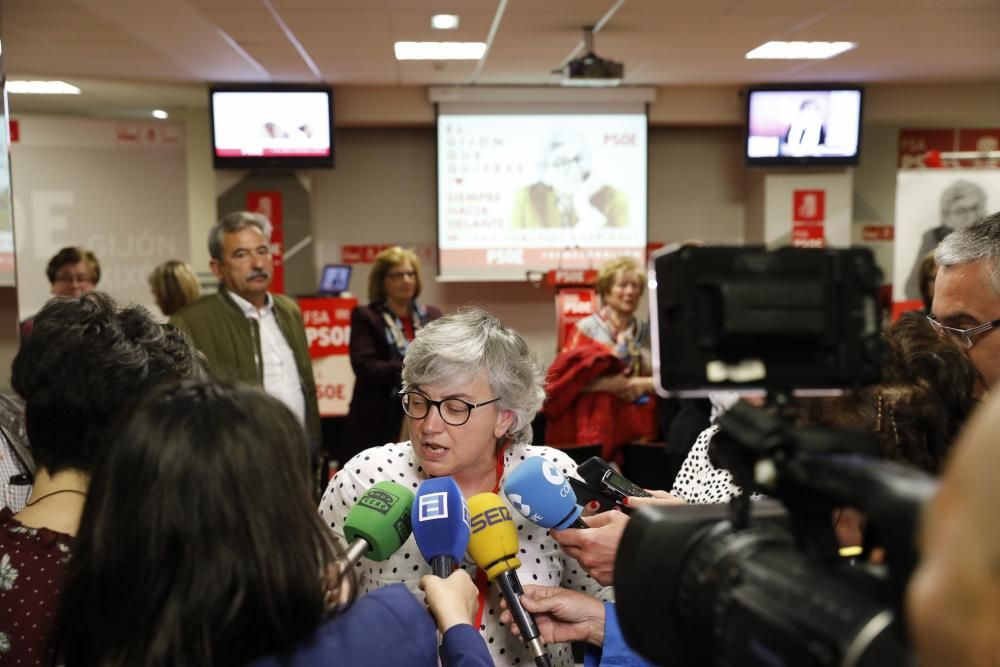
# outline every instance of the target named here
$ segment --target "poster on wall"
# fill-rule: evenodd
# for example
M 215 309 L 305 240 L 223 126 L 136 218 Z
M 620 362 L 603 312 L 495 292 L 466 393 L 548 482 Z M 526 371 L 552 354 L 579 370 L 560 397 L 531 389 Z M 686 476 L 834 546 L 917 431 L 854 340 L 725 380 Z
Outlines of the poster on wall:
M 940 240 L 955 229 L 964 227 L 1000 209 L 1000 170 L 902 170 L 897 173 L 893 283 L 894 315 L 904 311 L 923 308 L 918 282 L 918 266 L 924 256 L 935 249 Z

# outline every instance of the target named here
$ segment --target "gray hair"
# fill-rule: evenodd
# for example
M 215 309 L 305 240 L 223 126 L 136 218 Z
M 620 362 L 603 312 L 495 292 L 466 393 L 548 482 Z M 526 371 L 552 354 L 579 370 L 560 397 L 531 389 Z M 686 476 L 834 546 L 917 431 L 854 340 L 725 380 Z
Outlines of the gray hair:
M 978 202 L 980 207 L 985 208 L 987 198 L 987 194 L 984 188 L 977 184 L 970 181 L 959 179 L 952 183 L 942 191 L 939 204 L 942 217 L 946 215 L 951 207 L 956 201 L 969 197 L 974 197 Z
M 402 373 L 404 390 L 409 390 L 421 385 L 470 380 L 483 370 L 495 397 L 499 397 L 499 408 L 513 411 L 514 419 L 506 434 L 515 442 L 530 442 L 532 435 L 531 423 L 545 399 L 543 370 L 534 353 L 520 334 L 502 324 L 497 318 L 480 308 L 467 307 L 435 320 L 419 331 L 406 353 Z
M 935 251 L 934 258 L 939 267 L 948 267 L 988 259 L 987 266 L 994 292 L 1000 295 L 1000 211 L 966 227 L 958 229 L 950 233 L 940 242 Z
M 271 222 L 264 215 L 245 211 L 238 211 L 226 215 L 209 230 L 208 241 L 208 246 L 210 257 L 216 260 L 222 260 L 223 248 L 223 235 L 240 231 L 251 226 L 258 228 L 268 242 L 270 242 L 272 230 Z

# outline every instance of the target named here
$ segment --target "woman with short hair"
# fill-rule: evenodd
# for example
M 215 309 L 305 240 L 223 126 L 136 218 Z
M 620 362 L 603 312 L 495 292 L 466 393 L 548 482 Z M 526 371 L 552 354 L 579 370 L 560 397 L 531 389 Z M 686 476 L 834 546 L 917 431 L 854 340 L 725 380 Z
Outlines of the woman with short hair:
M 155 267 L 149 276 L 149 283 L 155 302 L 165 316 L 169 317 L 200 297 L 200 288 L 197 275 L 191 266 L 185 262 L 178 260 L 168 260 Z
M 485 492 L 498 493 L 510 472 L 529 456 L 543 456 L 565 475 L 577 468 L 567 455 L 551 448 L 531 446 L 531 423 L 544 398 L 542 369 L 523 337 L 480 308 L 468 308 L 439 318 L 422 329 L 409 347 L 402 372 L 403 390 L 397 398 L 406 412 L 411 441 L 369 448 L 348 461 L 330 482 L 320 505 L 320 513 L 336 532 L 343 533 L 346 514 L 363 492 L 378 481 L 390 480 L 416 490 L 422 481 L 433 477 L 452 476 L 466 498 Z M 520 546 L 518 577 L 522 582 L 564 586 L 596 596 L 603 589 L 562 553 L 546 529 L 529 522 L 517 511 L 511 511 Z M 499 623 L 499 593 L 469 559 L 461 566 L 475 576 L 481 592 L 477 624 L 497 665 L 532 664 L 532 654 Z M 384 563 L 362 559 L 356 568 L 362 591 L 372 591 L 399 581 L 415 592 L 421 576 L 431 571 L 411 538 Z M 568 643 L 548 646 L 554 665 L 560 667 L 574 664 Z
M 352 312 L 349 346 L 351 365 L 356 377 L 348 414 L 341 437 L 340 460 L 344 462 L 369 446 L 405 440 L 403 413 L 398 396 L 403 359 L 414 336 L 428 323 L 441 316 L 441 311 L 433 306 L 423 306 L 417 301 L 422 289 L 420 261 L 412 250 L 396 246 L 383 250 L 376 258 L 369 277 L 369 305 L 356 307 Z

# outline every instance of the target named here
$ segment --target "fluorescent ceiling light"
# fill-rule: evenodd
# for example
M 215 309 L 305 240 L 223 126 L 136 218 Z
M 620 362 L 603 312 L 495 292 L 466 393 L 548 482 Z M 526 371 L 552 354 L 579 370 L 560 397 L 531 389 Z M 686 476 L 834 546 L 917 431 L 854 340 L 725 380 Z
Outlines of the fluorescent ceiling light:
M 432 28 L 440 30 L 448 30 L 457 29 L 459 25 L 459 16 L 452 14 L 436 14 L 431 17 L 431 24 Z
M 826 42 L 816 41 L 812 42 L 800 41 L 787 42 L 779 41 L 770 41 L 752 50 L 745 55 L 745 59 L 828 59 L 857 47 L 857 43 L 849 42 Z
M 394 47 L 396 60 L 480 60 L 486 51 L 486 44 L 482 42 L 395 42 Z
M 152 110 L 152 116 L 158 119 L 167 119 L 169 115 L 167 111 L 159 109 Z
M 81 92 L 79 88 L 61 81 L 46 81 L 36 80 L 32 81 L 10 80 L 6 82 L 6 89 L 8 93 L 15 94 L 80 94 Z

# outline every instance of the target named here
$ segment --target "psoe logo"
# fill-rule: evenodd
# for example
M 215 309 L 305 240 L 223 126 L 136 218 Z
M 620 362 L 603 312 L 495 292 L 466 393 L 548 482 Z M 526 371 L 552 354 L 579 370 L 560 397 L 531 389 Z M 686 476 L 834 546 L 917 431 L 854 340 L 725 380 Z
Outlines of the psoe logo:
M 472 517 L 471 524 L 471 529 L 473 534 L 477 533 L 485 529 L 489 526 L 505 522 L 513 521 L 510 512 L 506 506 L 497 506 L 486 510 Z
M 437 492 L 425 494 L 419 497 L 418 502 L 418 519 L 420 522 L 438 519 L 445 519 L 448 517 L 447 496 L 447 492 Z
M 385 515 L 396 505 L 399 500 L 398 497 L 382 489 L 372 488 L 363 495 L 359 501 L 361 505 Z

